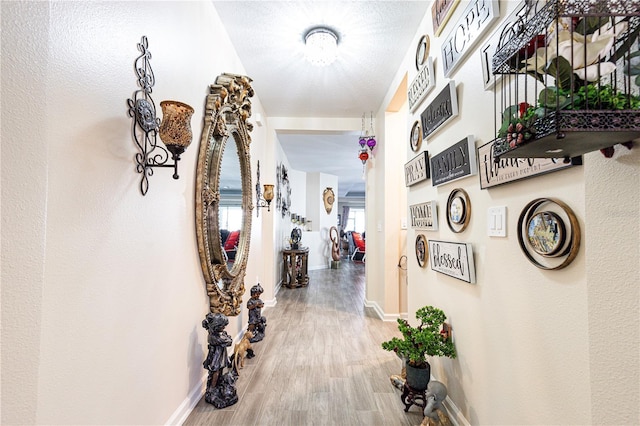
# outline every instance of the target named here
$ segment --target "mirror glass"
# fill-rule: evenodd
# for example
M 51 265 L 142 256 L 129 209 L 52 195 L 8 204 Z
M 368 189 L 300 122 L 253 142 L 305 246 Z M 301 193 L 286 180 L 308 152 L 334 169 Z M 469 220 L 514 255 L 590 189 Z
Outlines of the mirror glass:
M 238 315 L 245 289 L 244 282 L 251 232 L 251 212 L 253 208 L 251 195 L 250 136 L 252 125 L 246 120 L 251 114 L 250 98 L 254 94 L 248 77 L 231 74 L 221 74 L 210 88 L 206 103 L 203 130 L 199 150 L 196 177 L 196 229 L 200 259 L 212 313 L 222 313 L 228 316 Z

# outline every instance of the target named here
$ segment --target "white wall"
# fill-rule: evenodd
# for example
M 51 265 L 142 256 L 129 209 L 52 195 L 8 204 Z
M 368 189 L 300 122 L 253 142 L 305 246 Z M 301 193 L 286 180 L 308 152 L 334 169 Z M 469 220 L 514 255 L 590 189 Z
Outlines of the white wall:
M 409 187 L 407 205 L 437 199 L 439 211 L 439 232 L 407 230 L 407 252 L 411 255 L 416 234 L 424 233 L 427 238 L 473 243 L 477 283 L 469 284 L 432 271 L 429 263 L 424 269 L 418 267 L 414 256 L 409 255 L 408 309 L 410 320 L 420 306 L 434 305 L 444 310 L 452 324 L 458 359 L 432 359 L 432 374 L 447 385 L 450 398 L 470 424 L 640 424 L 638 405 L 640 400 L 639 267 L 640 233 L 638 229 L 640 149 L 637 142 L 632 152 L 618 146 L 614 159 L 605 159 L 597 152 L 583 156 L 586 165 L 481 191 L 477 175 L 434 188 L 429 181 Z M 557 271 L 545 271 L 537 268 L 524 257 L 517 242 L 517 219 L 525 204 L 537 197 L 557 198 L 569 205 L 578 216 L 583 238 L 578 256 L 567 268 Z M 452 76 L 456 82 L 460 115 L 423 143 L 421 147 L 432 155 L 471 134 L 479 147 L 494 138 L 493 93 L 483 91 L 478 47 Z M 424 32 L 431 35 L 431 54 L 435 59 L 436 88 L 413 114 L 407 114 L 407 129 L 446 83 L 441 67 L 439 51 L 443 36 L 434 38 L 428 12 L 386 96 L 389 101 L 406 71 L 411 82 L 415 76 L 415 46 Z M 459 234 L 451 232 L 446 224 L 443 210 L 449 194 L 456 187 L 468 191 L 472 206 L 472 217 L 468 229 Z M 506 204 L 508 233 L 506 238 L 488 237 L 486 232 L 487 208 Z M 501 1 L 501 16 L 506 16 L 517 3 Z M 449 22 L 455 22 L 466 5 L 462 2 Z M 374 302 L 382 303 L 384 293 L 368 293 L 366 297 L 379 297 Z M 378 185 L 379 181 L 369 171 L 368 182 Z M 407 158 L 415 156 L 405 141 Z M 385 183 L 392 171 L 385 169 Z
M 194 175 L 207 87 L 223 72 L 244 72 L 210 2 L 2 2 L 2 183 L 2 300 L 2 424 L 158 424 L 178 420 L 188 407 L 190 395 L 197 400 L 202 384 L 206 336 L 200 324 L 209 307 L 198 256 L 194 225 Z M 172 180 L 170 170 L 156 169 L 146 196 L 141 196 L 134 161 L 135 150 L 126 101 L 138 87 L 133 67 L 142 34 L 148 36 L 156 82 L 153 100 L 176 99 L 194 106 L 193 129 L 194 141 L 180 161 L 180 180 Z M 262 260 L 254 254 L 260 243 L 260 227 L 254 227 L 247 285 L 263 272 Z M 245 314 L 231 319 L 227 331 L 233 336 L 247 324 Z M 264 144 L 265 129 L 255 128 L 252 146 Z M 253 111 L 263 113 L 256 97 Z

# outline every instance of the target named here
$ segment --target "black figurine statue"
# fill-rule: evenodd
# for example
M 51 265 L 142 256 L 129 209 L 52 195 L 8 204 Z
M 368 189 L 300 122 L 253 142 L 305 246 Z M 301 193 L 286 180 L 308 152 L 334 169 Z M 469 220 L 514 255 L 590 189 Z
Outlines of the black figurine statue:
M 263 290 L 259 283 L 250 289 L 251 297 L 247 303 L 247 308 L 249 312 L 248 330 L 253 332 L 253 337 L 249 339 L 252 343 L 261 341 L 264 337 L 266 324 L 266 318 L 261 315 L 261 310 L 264 306 L 264 304 L 260 298 L 260 296 L 263 292 Z
M 209 313 L 202 322 L 202 326 L 208 331 L 208 354 L 203 364 L 204 368 L 209 371 L 205 396 L 205 401 L 212 404 L 217 408 L 224 408 L 235 404 L 238 400 L 235 384 L 236 377 L 230 372 L 224 373 L 224 369 L 229 366 L 230 363 L 226 348 L 232 344 L 232 338 L 224 329 L 228 324 L 228 318 L 224 315 L 220 313 L 213 314 Z

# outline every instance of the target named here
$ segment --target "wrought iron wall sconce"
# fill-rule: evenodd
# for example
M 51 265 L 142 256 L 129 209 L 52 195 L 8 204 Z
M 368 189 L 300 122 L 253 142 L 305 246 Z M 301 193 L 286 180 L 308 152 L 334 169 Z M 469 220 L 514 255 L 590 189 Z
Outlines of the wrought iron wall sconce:
M 173 178 L 178 179 L 178 163 L 180 156 L 190 144 L 192 140 L 192 133 L 190 121 L 194 111 L 192 107 L 181 102 L 167 100 L 160 103 L 163 113 L 162 123 L 157 117 L 155 104 L 151 96 L 155 79 L 150 63 L 151 54 L 148 48 L 148 41 L 146 36 L 142 36 L 141 41 L 137 46 L 141 53 L 135 60 L 134 67 L 140 88 L 134 92 L 133 98 L 127 100 L 129 108 L 128 114 L 133 119 L 132 128 L 132 134 L 139 151 L 135 156 L 136 166 L 136 172 L 142 174 L 140 188 L 142 195 L 146 195 L 149 187 L 148 177 L 153 175 L 153 167 L 170 167 L 174 169 Z M 166 148 L 156 142 L 159 135 Z M 173 163 L 169 163 L 169 153 L 170 152 Z
M 274 184 L 264 184 L 264 193 L 262 190 L 260 183 L 260 164 L 258 160 L 257 164 L 256 193 L 256 205 L 257 203 L 256 214 L 259 218 L 259 209 L 262 208 L 267 207 L 267 211 L 271 212 L 270 211 L 270 204 L 274 197 Z

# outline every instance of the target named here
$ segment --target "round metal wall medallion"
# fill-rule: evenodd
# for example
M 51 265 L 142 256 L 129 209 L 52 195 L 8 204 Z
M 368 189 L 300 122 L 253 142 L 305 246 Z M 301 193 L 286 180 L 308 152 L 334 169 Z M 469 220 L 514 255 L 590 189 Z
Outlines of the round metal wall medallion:
M 426 239 L 424 235 L 420 234 L 416 236 L 415 249 L 417 262 L 420 267 L 424 267 L 426 265 L 428 248 Z
M 471 203 L 468 194 L 462 188 L 457 188 L 451 192 L 448 198 L 446 211 L 447 215 L 447 223 L 452 232 L 459 233 L 465 230 L 469 223 L 471 212 Z
M 421 128 L 420 121 L 416 120 L 413 125 L 410 136 L 410 146 L 413 152 L 418 152 L 420 149 L 422 141 L 422 133 Z
M 417 46 L 416 51 L 416 56 L 415 60 L 416 68 L 419 71 L 426 61 L 428 57 L 430 49 L 430 39 L 428 35 L 423 35 L 420 39 Z

